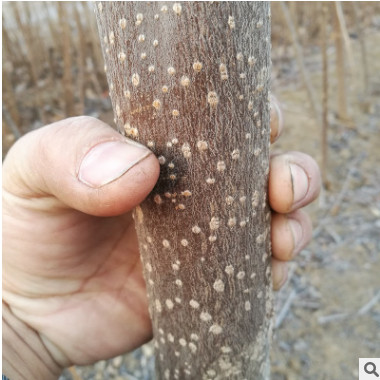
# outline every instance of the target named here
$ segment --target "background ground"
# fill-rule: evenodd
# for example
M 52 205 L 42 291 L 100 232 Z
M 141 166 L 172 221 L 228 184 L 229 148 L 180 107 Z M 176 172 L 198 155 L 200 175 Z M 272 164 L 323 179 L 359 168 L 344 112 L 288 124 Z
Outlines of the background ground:
M 346 3 L 344 7 L 353 57 L 353 65 L 345 67 L 348 109 L 348 116 L 343 122 L 338 113 L 337 79 L 335 69 L 336 56 L 331 27 L 328 52 L 329 65 L 328 146 L 327 187 L 316 202 L 308 208 L 314 223 L 314 239 L 292 264 L 288 282 L 276 296 L 276 326 L 272 355 L 272 380 L 326 380 L 357 379 L 359 357 L 380 357 L 380 136 L 380 15 L 378 8 L 362 5 L 361 23 L 366 46 L 369 83 L 365 87 L 360 43 L 351 8 Z M 301 150 L 315 157 L 318 162 L 322 163 L 321 124 L 313 115 L 297 64 L 294 45 L 281 16 L 281 7 L 276 3 L 273 7 L 273 91 L 283 104 L 286 126 L 283 136 L 273 149 Z M 151 345 L 146 345 L 141 350 L 87 367 L 79 367 L 65 371 L 61 379 L 152 379 L 154 357 Z M 306 5 L 290 3 L 289 7 L 294 18 L 310 82 L 314 87 L 320 103 L 322 98 L 322 68 L 318 22 L 309 18 L 319 10 Z M 41 124 L 31 103 L 25 100 L 25 93 L 32 94 L 37 89 L 27 85 L 17 92 L 18 82 L 12 81 L 19 118 L 18 128 L 21 134 Z M 113 116 L 105 94 L 87 91 L 85 110 L 112 124 Z M 3 148 L 4 154 L 16 137 L 11 127 L 3 122 Z M 64 105 L 51 105 L 45 116 L 50 121 L 65 116 Z M 9 71 L 9 62 L 3 62 Z M 7 113 L 11 113 L 7 102 Z M 18 68 L 13 66 L 12 73 Z

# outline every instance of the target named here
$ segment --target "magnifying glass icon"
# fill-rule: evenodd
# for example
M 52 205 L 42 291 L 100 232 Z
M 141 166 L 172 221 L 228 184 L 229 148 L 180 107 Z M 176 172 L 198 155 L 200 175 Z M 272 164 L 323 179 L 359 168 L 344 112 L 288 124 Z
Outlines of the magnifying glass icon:
M 376 365 L 372 362 L 367 362 L 364 366 L 364 371 L 368 374 L 373 374 L 377 377 L 379 377 L 379 375 L 376 371 Z

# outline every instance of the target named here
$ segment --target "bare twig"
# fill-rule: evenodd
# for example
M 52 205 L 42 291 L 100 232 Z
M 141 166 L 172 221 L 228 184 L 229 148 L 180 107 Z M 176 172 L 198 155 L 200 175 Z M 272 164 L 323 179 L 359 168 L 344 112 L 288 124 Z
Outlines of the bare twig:
M 366 304 L 359 310 L 357 314 L 359 315 L 363 315 L 370 311 L 379 301 L 380 299 L 380 291 L 378 291 L 376 295 Z
M 341 24 L 339 18 L 339 13 L 338 8 L 334 5 L 334 26 L 335 34 L 336 56 L 336 75 L 337 79 L 338 101 L 338 114 L 339 118 L 343 120 L 347 120 L 348 118 L 347 98 L 345 68 L 345 58 Z
M 276 329 L 279 328 L 285 319 L 290 309 L 293 302 L 296 298 L 297 297 L 297 293 L 296 290 L 293 289 L 290 293 L 281 310 L 278 314 L 276 319 L 275 326 Z
M 309 301 L 297 300 L 293 302 L 293 305 L 297 307 L 314 310 L 318 310 L 320 307 L 321 306 L 320 303 L 311 301 Z
M 84 114 L 85 90 L 85 74 L 86 52 L 85 33 L 80 15 L 77 4 L 74 2 L 73 7 L 74 16 L 76 23 L 78 34 L 77 50 L 78 54 L 77 63 L 78 70 L 77 81 L 79 96 L 79 114 Z
M 348 313 L 337 313 L 335 314 L 328 315 L 326 316 L 322 316 L 318 318 L 318 322 L 320 325 L 324 325 L 329 323 L 332 322 L 348 318 L 351 315 Z
M 70 39 L 70 31 L 68 21 L 68 14 L 66 5 L 70 3 L 57 2 L 58 8 L 62 30 L 63 48 L 64 71 L 63 84 L 64 91 L 65 105 L 66 117 L 74 115 L 74 99 L 73 94 L 72 67 L 71 42 Z
M 314 88 L 312 84 L 304 62 L 304 56 L 300 45 L 295 27 L 291 15 L 289 11 L 288 6 L 283 0 L 281 6 L 285 19 L 287 25 L 291 34 L 296 54 L 297 61 L 302 75 L 303 81 L 307 91 L 312 109 L 313 113 L 317 120 L 320 120 L 320 106 L 318 102 L 316 97 Z
M 367 303 L 356 313 L 337 313 L 325 316 L 322 316 L 318 318 L 318 323 L 322 325 L 332 322 L 337 321 L 348 318 L 354 318 L 360 316 L 362 316 L 367 313 L 376 305 L 377 305 L 380 299 L 380 292 L 379 290 L 373 298 Z
M 367 60 L 367 51 L 365 42 L 364 33 L 361 22 L 361 12 L 356 2 L 351 2 L 354 11 L 354 15 L 355 25 L 357 32 L 361 51 L 362 67 L 364 79 L 364 91 L 366 95 L 368 93 L 369 85 L 369 68 Z
M 359 163 L 367 154 L 363 153 L 354 158 L 349 164 L 349 168 L 344 182 L 340 192 L 335 199 L 335 200 L 331 207 L 328 208 L 323 216 L 319 220 L 319 222 L 313 232 L 313 238 L 317 237 L 321 231 L 325 226 L 328 219 L 332 216 L 337 215 L 340 206 L 348 190 L 348 187 L 352 176 Z
M 21 133 L 17 125 L 12 118 L 5 105 L 3 103 L 2 109 L 2 113 L 4 120 L 6 124 L 10 129 L 15 139 L 17 139 L 21 137 Z
M 76 370 L 74 366 L 70 367 L 68 369 L 71 375 L 73 380 L 82 380 L 82 379 L 81 375 L 80 377 Z
M 326 188 L 328 185 L 327 179 L 328 141 L 328 136 L 327 138 L 329 124 L 328 126 L 328 63 L 327 50 L 328 46 L 327 39 L 327 35 L 328 11 L 326 3 L 322 3 L 322 23 L 321 21 L 322 29 L 322 51 L 323 73 L 322 80 L 323 84 L 322 101 L 322 137 L 321 141 L 322 151 L 322 161 L 321 170 L 323 183 Z
M 352 176 L 359 162 L 364 158 L 365 154 L 363 153 L 357 156 L 356 156 L 349 166 L 349 168 L 344 182 L 342 186 L 341 190 L 336 199 L 334 203 L 331 207 L 330 210 L 331 215 L 336 215 L 342 202 L 344 197 L 348 191 L 348 187 L 350 183 Z
M 349 66 L 349 68 L 353 70 L 354 66 L 354 61 L 353 56 L 352 47 L 349 35 L 347 28 L 343 11 L 342 4 L 341 2 L 335 1 L 335 3 L 334 1 L 337 18 L 339 23 L 339 25 L 343 39 L 347 54 Z

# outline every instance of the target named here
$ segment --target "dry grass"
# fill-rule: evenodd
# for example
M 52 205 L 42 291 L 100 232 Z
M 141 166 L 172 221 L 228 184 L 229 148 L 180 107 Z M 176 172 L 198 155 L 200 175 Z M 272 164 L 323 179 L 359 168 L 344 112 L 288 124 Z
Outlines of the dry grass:
M 313 155 L 328 173 L 324 177 L 331 180 L 331 187 L 311 211 L 315 220 L 319 218 L 313 244 L 301 254 L 302 263 L 291 272 L 289 284 L 278 298 L 281 330 L 277 332 L 274 354 L 274 380 L 299 379 L 355 378 L 335 365 L 328 348 L 342 343 L 340 323 L 346 324 L 345 333 L 358 330 L 358 337 L 350 339 L 333 354 L 343 363 L 349 353 L 353 359 L 361 336 L 369 335 L 362 341 L 378 350 L 380 345 L 371 343 L 371 330 L 364 331 L 365 325 L 374 326 L 374 317 L 360 315 L 361 321 L 354 312 L 363 308 L 379 295 L 376 288 L 379 245 L 374 236 L 378 236 L 380 208 L 378 158 L 378 124 L 379 106 L 372 100 L 380 95 L 380 82 L 377 76 L 380 69 L 375 40 L 380 26 L 380 3 L 341 3 L 340 7 L 333 3 L 287 2 L 286 6 L 290 17 L 286 20 L 281 3 L 272 3 L 272 70 L 273 88 L 284 103 L 288 129 L 278 145 L 283 149 L 301 149 Z M 20 2 L 3 4 L 3 153 L 21 135 L 34 128 L 69 116 L 88 114 L 98 116 L 111 115 L 107 84 L 96 25 L 91 3 L 81 2 L 67 3 L 40 2 L 30 3 Z M 112 373 L 109 378 L 120 376 L 119 368 L 124 368 L 126 378 L 149 379 L 147 360 L 148 354 L 144 353 L 98 364 L 90 369 L 72 369 L 66 378 L 82 378 L 103 379 L 105 373 Z M 339 95 L 338 77 L 339 69 L 341 85 L 348 89 Z M 334 371 L 324 375 L 328 368 L 323 362 L 327 360 Z M 67 14 L 66 21 L 60 15 L 59 6 Z M 315 95 L 308 97 L 307 86 L 311 87 Z M 342 115 L 342 96 L 347 103 Z M 341 55 L 337 58 L 338 41 Z M 141 366 L 134 371 L 135 361 Z M 363 159 L 362 152 L 367 152 L 368 157 Z M 322 125 L 326 126 L 322 140 Z M 304 67 L 300 68 L 300 54 Z
M 3 120 L 3 134 L 6 150 L 17 137 L 31 129 L 66 117 L 84 114 L 100 114 L 108 94 L 108 87 L 103 69 L 104 65 L 91 2 L 11 2 L 3 4 L 3 95 L 3 110 L 7 113 Z M 311 51 L 320 48 L 323 19 L 327 24 L 327 45 L 333 48 L 334 40 L 338 40 L 340 87 L 348 86 L 346 72 L 348 68 L 341 64 L 349 51 L 349 42 L 348 33 L 354 38 L 360 38 L 363 60 L 353 70 L 363 72 L 363 87 L 367 89 L 369 76 L 365 54 L 365 34 L 374 22 L 373 17 L 380 8 L 379 3 L 361 3 L 360 7 L 347 3 L 338 4 L 329 3 L 329 17 L 321 18 L 321 4 L 304 2 L 272 3 L 272 25 L 273 59 L 275 64 L 280 60 L 296 60 L 304 86 L 308 89 L 310 107 L 314 110 L 315 118 L 321 118 L 320 112 L 322 104 L 315 92 L 306 69 L 303 57 Z M 349 117 L 343 89 L 337 105 L 345 118 Z M 339 22 L 334 30 L 332 16 L 335 8 L 341 11 Z M 342 27 L 342 23 L 348 27 L 348 32 Z M 15 125 L 20 133 L 16 132 Z

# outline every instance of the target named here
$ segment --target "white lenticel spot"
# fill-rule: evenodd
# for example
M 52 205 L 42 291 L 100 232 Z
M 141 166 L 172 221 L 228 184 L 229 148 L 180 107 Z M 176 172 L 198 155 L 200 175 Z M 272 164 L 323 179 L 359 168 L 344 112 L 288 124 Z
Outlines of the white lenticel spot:
M 228 24 L 231 30 L 235 28 L 235 21 L 233 16 L 229 16 L 228 20 Z
M 174 3 L 173 7 L 173 11 L 178 15 L 180 15 L 182 11 L 182 7 L 180 3 Z
M 248 59 L 248 63 L 251 67 L 255 65 L 256 61 L 256 59 L 252 56 L 251 55 Z
M 211 230 L 217 230 L 220 226 L 220 221 L 219 217 L 212 217 L 210 222 L 209 225 Z
M 221 334 L 223 330 L 221 326 L 217 324 L 214 324 L 210 327 L 209 332 L 210 332 L 214 334 L 215 335 L 217 335 Z
M 139 74 L 135 73 L 132 76 L 132 82 L 133 86 L 137 87 L 139 85 L 140 81 L 140 79 Z
M 192 228 L 192 232 L 195 234 L 199 234 L 201 232 L 201 228 L 200 227 L 196 225 L 197 226 L 193 226 Z
M 181 195 L 187 197 L 191 197 L 192 193 L 188 190 L 184 190 L 186 191 L 181 192 Z
M 163 202 L 163 201 L 160 195 L 158 195 L 158 194 L 154 196 L 154 202 L 157 204 L 162 204 Z
M 231 154 L 233 160 L 238 160 L 240 157 L 240 153 L 239 149 L 235 149 Z
M 189 77 L 185 76 L 182 76 L 181 81 L 180 79 L 180 84 L 184 87 L 188 87 L 190 85 L 190 81 Z
M 160 314 L 162 311 L 162 306 L 160 301 L 159 300 L 155 300 L 156 311 L 157 310 Z
M 200 305 L 199 304 L 198 302 L 192 299 L 189 303 L 192 308 L 197 309 L 198 309 Z
M 210 105 L 213 109 L 214 108 L 218 105 L 219 101 L 219 99 L 217 93 L 213 91 L 210 91 L 207 96 L 207 101 Z
M 158 110 L 161 108 L 161 101 L 159 99 L 155 99 L 152 104 L 155 109 Z
M 219 66 L 219 69 L 221 80 L 227 80 L 228 78 L 227 66 L 223 63 L 222 62 Z
M 198 150 L 202 152 L 202 151 L 206 151 L 208 148 L 208 143 L 205 141 L 202 140 L 197 142 L 197 146 Z
M 143 14 L 139 13 L 136 15 L 136 24 L 137 26 L 140 25 L 143 20 Z
M 215 281 L 213 285 L 214 290 L 216 290 L 218 292 L 223 292 L 225 288 L 225 286 L 222 280 L 219 279 Z
M 237 218 L 233 217 L 229 219 L 227 224 L 228 224 L 229 227 L 233 227 L 236 226 L 236 219 Z
M 172 269 L 176 271 L 180 270 L 179 269 L 179 265 L 175 263 L 172 264 Z
M 124 62 L 126 58 L 126 54 L 124 52 L 120 52 L 118 56 L 119 60 L 122 62 Z
M 207 322 L 211 320 L 212 319 L 211 315 L 207 312 L 201 312 L 200 317 L 201 320 Z
M 226 165 L 224 161 L 218 161 L 217 164 L 217 171 L 222 172 L 226 169 Z
M 167 69 L 169 75 L 174 75 L 176 73 L 176 69 L 175 71 L 174 67 L 169 67 L 168 70 Z
M 227 196 L 226 198 L 226 202 L 228 205 L 232 205 L 233 201 L 234 203 L 234 198 L 231 196 Z
M 195 344 L 191 342 L 189 343 L 189 347 L 192 353 L 195 353 L 197 350 L 197 348 Z
M 201 62 L 197 61 L 193 63 L 193 69 L 195 72 L 199 72 L 201 71 L 203 66 Z

